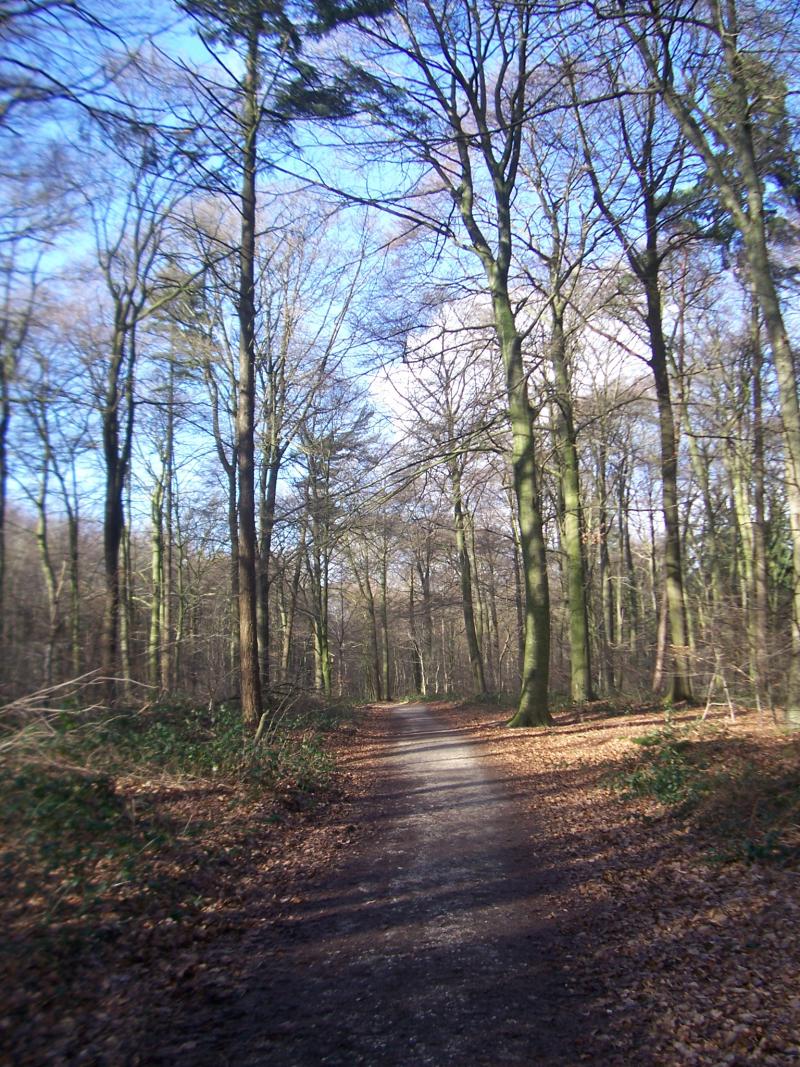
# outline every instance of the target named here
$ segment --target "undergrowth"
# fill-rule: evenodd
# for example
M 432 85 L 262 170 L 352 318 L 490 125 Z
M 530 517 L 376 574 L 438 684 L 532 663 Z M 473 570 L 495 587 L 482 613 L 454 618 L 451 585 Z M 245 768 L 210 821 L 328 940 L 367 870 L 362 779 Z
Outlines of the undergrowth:
M 178 840 L 213 832 L 207 800 L 210 790 L 231 806 L 252 807 L 265 800 L 268 820 L 279 819 L 281 810 L 306 807 L 331 784 L 333 765 L 323 737 L 351 714 L 349 708 L 308 701 L 280 705 L 256 745 L 242 725 L 238 707 L 232 703 L 203 707 L 174 703 L 102 714 L 88 713 L 69 707 L 50 709 L 37 722 L 27 723 L 10 716 L 0 729 L 5 764 L 0 780 L 0 872 L 6 885 L 17 886 L 12 908 L 35 910 L 41 922 L 50 923 L 63 913 L 84 914 L 101 895 L 150 879 L 154 861 Z M 197 807 L 180 824 L 168 806 L 177 794 L 184 805 Z
M 627 798 L 652 798 L 677 817 L 685 820 L 709 839 L 712 856 L 723 861 L 773 862 L 793 866 L 800 864 L 800 744 L 797 738 L 783 739 L 767 750 L 716 725 L 700 722 L 677 725 L 672 724 L 633 739 L 641 750 L 610 783 Z

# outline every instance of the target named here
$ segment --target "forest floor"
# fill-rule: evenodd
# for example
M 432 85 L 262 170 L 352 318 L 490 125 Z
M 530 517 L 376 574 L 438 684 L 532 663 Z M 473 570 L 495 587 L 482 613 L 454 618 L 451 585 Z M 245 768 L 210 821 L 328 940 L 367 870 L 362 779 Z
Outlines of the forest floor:
M 440 703 L 374 707 L 330 733 L 338 769 L 316 799 L 289 792 L 279 806 L 195 781 L 131 785 L 169 813 L 175 836 L 160 852 L 158 875 L 120 901 L 109 895 L 44 939 L 31 919 L 43 902 L 27 895 L 26 911 L 14 906 L 16 882 L 1 885 L 9 926 L 0 1055 L 14 1065 L 57 1064 L 311 1067 L 318 1064 L 430 1065 L 491 1064 L 705 1065 L 796 1064 L 800 1061 L 800 811 L 800 742 L 752 712 L 698 724 L 696 713 L 591 705 L 557 715 L 557 729 L 507 730 L 501 710 Z

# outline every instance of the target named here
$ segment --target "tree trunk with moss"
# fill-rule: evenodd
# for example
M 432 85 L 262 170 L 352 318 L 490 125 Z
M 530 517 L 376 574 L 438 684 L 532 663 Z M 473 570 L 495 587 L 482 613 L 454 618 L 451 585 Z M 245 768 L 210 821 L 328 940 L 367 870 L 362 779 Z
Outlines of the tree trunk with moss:
M 549 591 L 534 428 L 520 338 L 507 290 L 507 275 L 496 267 L 490 273 L 495 324 L 505 371 L 507 399 L 512 436 L 512 470 L 517 509 L 525 600 L 525 639 L 522 664 L 522 683 L 518 708 L 508 725 L 517 726 L 549 725 L 551 721 L 548 698 L 550 643 L 550 616 Z

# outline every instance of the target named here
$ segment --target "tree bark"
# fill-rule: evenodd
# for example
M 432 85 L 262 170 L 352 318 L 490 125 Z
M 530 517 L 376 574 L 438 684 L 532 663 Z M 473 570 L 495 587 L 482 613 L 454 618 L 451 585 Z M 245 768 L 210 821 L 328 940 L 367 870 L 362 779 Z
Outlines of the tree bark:
M 550 617 L 549 590 L 532 413 L 528 395 L 527 378 L 522 360 L 521 339 L 517 331 L 504 277 L 495 268 L 492 272 L 492 293 L 495 321 L 506 377 L 506 388 L 512 435 L 512 470 L 517 506 L 525 599 L 525 640 L 522 664 L 522 680 L 519 706 L 509 724 L 513 726 L 549 725 L 552 721 L 548 703 L 550 640 Z
M 238 495 L 238 577 L 240 698 L 243 721 L 248 728 L 256 728 L 261 718 L 261 686 L 258 655 L 256 552 L 254 417 L 255 407 L 255 270 L 257 141 L 260 118 L 258 96 L 258 66 L 261 13 L 254 10 L 248 32 L 243 107 L 241 120 L 244 140 L 242 147 L 241 224 L 241 242 L 239 256 L 239 375 L 236 425 L 237 433 Z
M 450 476 L 456 545 L 461 596 L 461 603 L 465 629 L 465 634 L 474 690 L 477 695 L 485 695 L 486 687 L 482 658 L 476 630 L 473 598 L 472 573 L 466 537 L 465 520 L 463 505 L 459 460 L 457 456 L 448 463 Z
M 570 685 L 572 702 L 585 702 L 593 699 L 589 634 L 586 572 L 577 442 L 573 416 L 572 393 L 567 365 L 563 315 L 566 306 L 563 298 L 555 297 L 551 302 L 551 324 L 550 355 L 555 378 L 554 428 L 560 463 L 560 480 L 563 505 L 562 532 L 567 579 L 567 602 L 570 642 Z
M 643 273 L 647 304 L 647 323 L 650 345 L 650 366 L 654 376 L 659 425 L 660 457 L 664 527 L 664 553 L 665 589 L 672 659 L 673 663 L 668 689 L 668 699 L 674 702 L 693 700 L 689 654 L 689 646 L 684 589 L 679 516 L 679 501 L 677 475 L 678 454 L 667 362 L 667 350 L 663 330 L 660 292 L 654 267 L 649 267 Z
M 163 598 L 164 552 L 164 473 L 163 468 L 151 494 L 151 595 L 150 622 L 148 642 L 148 681 L 154 687 L 159 686 L 160 670 L 161 621 L 163 616 L 162 602 Z

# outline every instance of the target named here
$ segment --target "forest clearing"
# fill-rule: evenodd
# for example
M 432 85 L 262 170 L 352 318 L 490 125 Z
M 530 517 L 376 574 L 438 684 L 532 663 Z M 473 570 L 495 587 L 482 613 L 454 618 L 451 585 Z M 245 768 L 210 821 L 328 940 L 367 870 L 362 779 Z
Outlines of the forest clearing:
M 149 752 L 150 767 L 111 769 L 109 749 L 72 743 L 72 761 L 83 751 L 84 768 L 68 765 L 63 740 L 21 774 L 37 773 L 59 783 L 59 853 L 48 852 L 46 813 L 24 810 L 10 780 L 3 783 L 5 826 L 3 1055 L 12 1064 L 422 1064 L 794 1064 L 800 1052 L 800 948 L 795 934 L 800 910 L 800 743 L 754 711 L 739 711 L 733 723 L 716 710 L 704 723 L 697 712 L 590 705 L 557 713 L 557 729 L 506 730 L 507 710 L 451 702 L 380 706 L 294 723 L 296 749 L 253 790 L 237 767 L 178 775 L 176 748 Z

